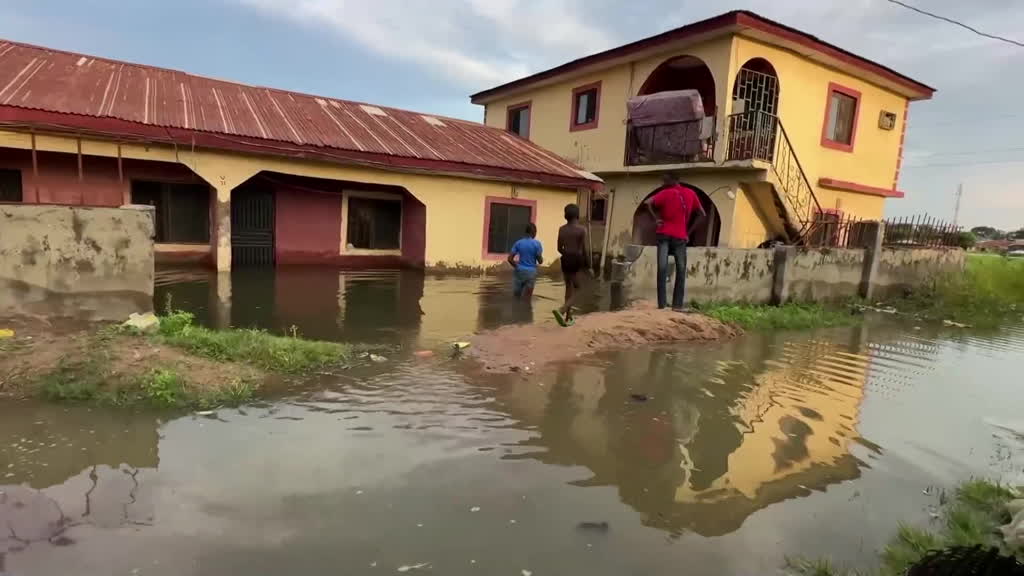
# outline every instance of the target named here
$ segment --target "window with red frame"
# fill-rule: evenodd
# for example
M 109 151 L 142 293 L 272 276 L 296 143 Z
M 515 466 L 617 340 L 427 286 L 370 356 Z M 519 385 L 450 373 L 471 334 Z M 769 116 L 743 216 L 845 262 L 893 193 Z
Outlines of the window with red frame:
M 530 112 L 530 106 L 527 104 L 513 106 L 508 108 L 507 117 L 507 130 L 523 138 L 529 138 Z
M 573 107 L 572 130 L 580 130 L 597 127 L 598 120 L 600 93 L 600 84 L 579 87 L 573 91 Z
M 846 146 L 850 146 L 853 144 L 858 102 L 856 97 L 848 93 L 833 89 L 830 93 L 828 114 L 826 120 L 825 138 L 832 142 Z

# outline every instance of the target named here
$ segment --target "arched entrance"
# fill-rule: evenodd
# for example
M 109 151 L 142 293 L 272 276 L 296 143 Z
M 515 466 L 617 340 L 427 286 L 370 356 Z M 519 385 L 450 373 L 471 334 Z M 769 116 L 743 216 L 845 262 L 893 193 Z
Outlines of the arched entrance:
M 729 159 L 756 159 L 773 161 L 774 155 L 776 128 L 775 124 L 779 109 L 779 83 L 775 68 L 764 58 L 755 58 L 746 62 L 738 72 L 733 86 L 732 97 L 734 104 L 734 113 L 730 120 L 730 140 Z
M 660 92 L 691 89 L 697 90 L 700 95 L 706 116 L 713 116 L 716 110 L 715 79 L 710 69 L 701 59 L 691 56 L 680 56 L 666 61 L 659 65 L 649 76 L 638 93 L 639 97 Z
M 695 229 L 690 231 L 689 246 L 718 246 L 721 226 L 721 218 L 713 201 L 704 191 L 695 186 L 680 182 L 680 184 L 695 191 L 707 216 Z M 636 209 L 633 216 L 632 243 L 638 245 L 653 246 L 657 245 L 656 230 L 656 223 L 643 203 L 662 189 L 659 187 L 648 194 Z

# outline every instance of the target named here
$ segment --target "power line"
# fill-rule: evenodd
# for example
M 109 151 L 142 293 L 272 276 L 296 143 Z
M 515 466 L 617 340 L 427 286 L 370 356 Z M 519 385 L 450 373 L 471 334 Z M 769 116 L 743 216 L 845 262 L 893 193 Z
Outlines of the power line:
M 1005 148 L 997 148 L 976 150 L 957 152 L 940 152 L 919 156 L 914 159 L 925 161 L 950 157 L 965 156 L 974 156 L 984 154 L 995 154 L 1011 152 L 1019 152 L 1024 151 L 1024 147 L 1007 147 Z
M 1015 45 L 1020 47 L 1024 47 L 1024 42 L 1004 37 L 983 32 L 971 26 L 953 19 L 932 13 L 897 0 L 888 0 L 888 2 L 898 5 L 910 10 L 963 28 L 981 36 L 992 39 Z
M 913 165 L 912 163 L 903 167 L 907 169 L 923 168 L 954 167 L 982 165 L 1017 164 L 1024 164 L 1024 159 L 1018 159 L 1014 160 L 1004 160 L 950 163 L 920 164 Z

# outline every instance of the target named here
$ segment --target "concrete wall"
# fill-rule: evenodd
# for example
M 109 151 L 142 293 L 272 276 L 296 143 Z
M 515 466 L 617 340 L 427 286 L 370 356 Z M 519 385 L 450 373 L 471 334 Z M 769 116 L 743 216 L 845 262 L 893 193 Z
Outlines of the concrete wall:
M 790 300 L 800 301 L 825 302 L 853 298 L 858 295 L 864 265 L 865 249 L 795 249 L 786 272 Z
M 687 250 L 687 299 L 699 301 L 715 300 L 760 303 L 767 303 L 771 300 L 774 271 L 774 254 L 772 250 L 749 250 L 695 247 Z M 631 267 L 628 283 L 630 297 L 655 300 L 656 296 L 656 278 L 657 264 L 655 247 L 645 247 L 641 256 Z M 674 264 L 670 258 L 669 263 L 670 271 L 674 271 Z M 671 280 L 666 294 L 671 298 Z
M 885 248 L 881 250 L 875 283 L 877 296 L 883 297 L 903 296 L 905 292 L 923 284 L 930 282 L 940 276 L 962 271 L 965 264 L 965 251 L 957 249 L 936 249 L 926 250 L 899 248 Z
M 687 285 L 687 301 L 726 301 L 760 303 L 795 301 L 827 302 L 847 299 L 865 295 L 865 279 L 869 277 L 874 299 L 902 295 L 906 290 L 929 283 L 940 275 L 961 273 L 964 265 L 964 251 L 955 249 L 884 249 L 879 251 L 877 270 L 869 275 L 868 249 L 807 249 L 790 247 L 776 250 L 712 248 L 688 248 Z M 646 246 L 640 256 L 626 271 L 623 282 L 629 298 L 654 300 L 656 296 L 656 248 Z M 670 275 L 666 294 L 671 297 L 673 262 L 669 260 Z
M 130 206 L 114 208 L 13 204 L 0 204 L 0 314 L 13 313 L 84 317 L 94 319 L 122 319 L 132 312 L 152 310 L 154 254 L 153 245 L 154 224 L 151 208 Z

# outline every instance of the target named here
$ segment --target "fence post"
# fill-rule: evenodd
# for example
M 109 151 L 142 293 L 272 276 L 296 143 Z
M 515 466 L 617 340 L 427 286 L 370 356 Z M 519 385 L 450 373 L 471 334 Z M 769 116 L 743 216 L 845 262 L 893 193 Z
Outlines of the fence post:
M 784 304 L 789 300 L 789 288 L 787 276 L 792 266 L 796 252 L 796 248 L 783 246 L 775 247 L 774 255 L 773 272 L 774 272 L 771 299 L 771 304 L 776 306 Z
M 871 299 L 874 294 L 875 283 L 878 269 L 878 264 L 881 254 L 885 228 L 885 222 L 864 222 L 863 246 L 865 250 L 862 274 L 859 290 L 859 295 L 865 299 Z

